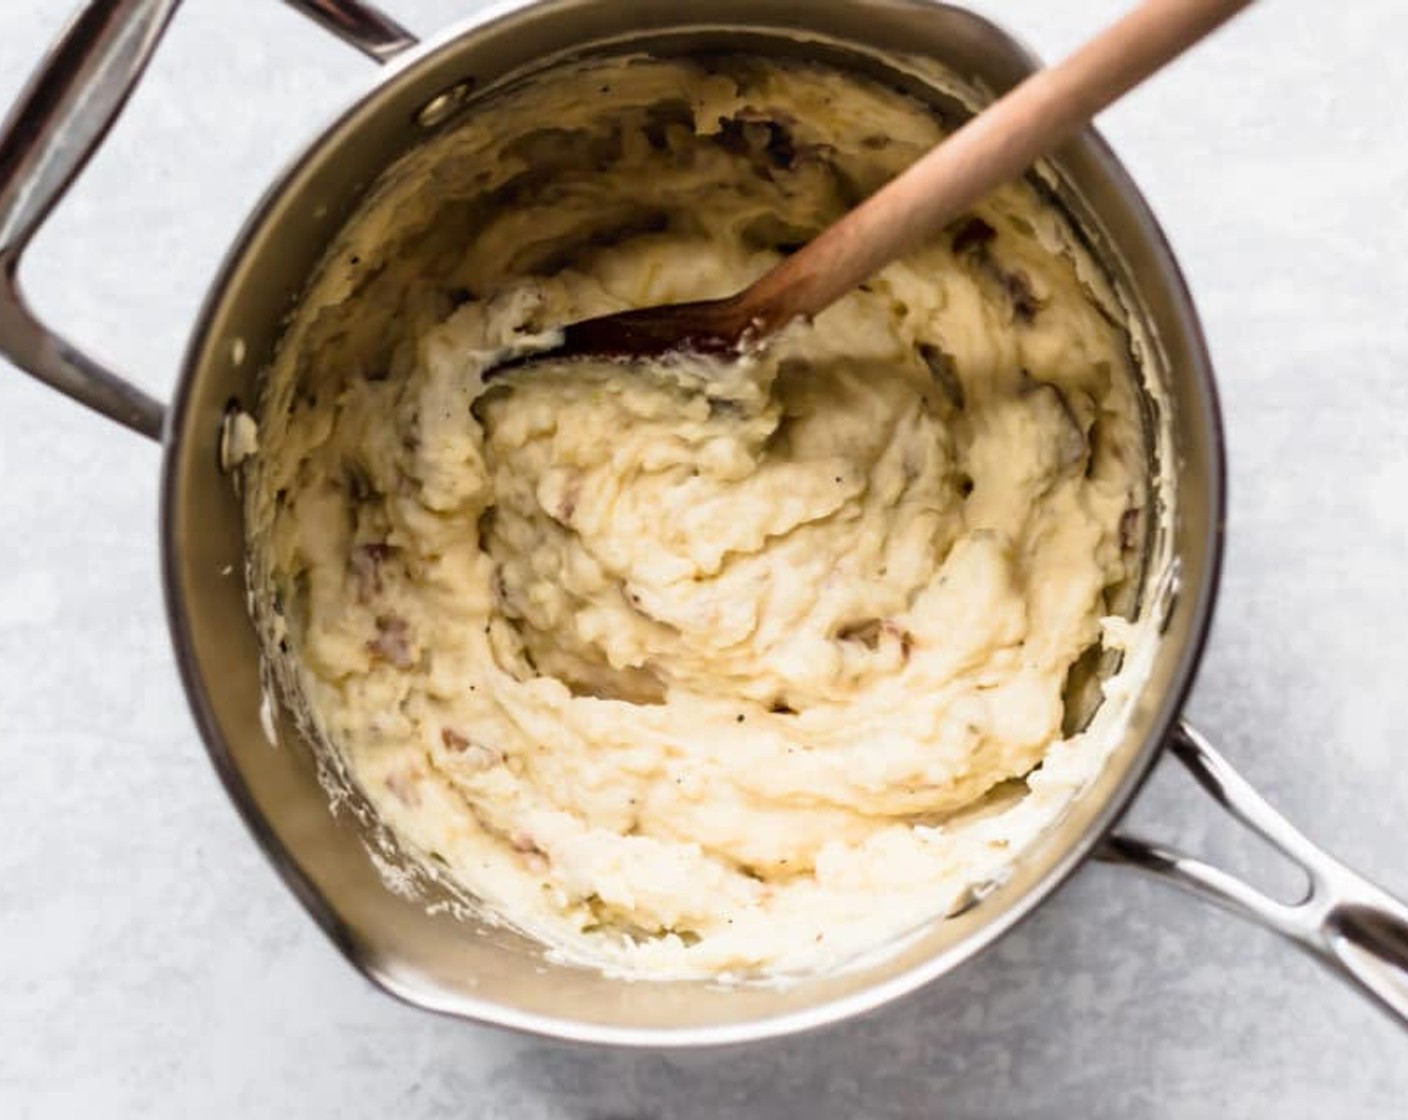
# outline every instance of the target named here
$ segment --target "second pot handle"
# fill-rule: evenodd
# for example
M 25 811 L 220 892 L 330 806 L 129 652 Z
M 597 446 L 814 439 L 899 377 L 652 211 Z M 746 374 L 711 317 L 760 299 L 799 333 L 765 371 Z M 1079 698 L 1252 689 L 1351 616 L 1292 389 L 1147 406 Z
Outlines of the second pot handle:
M 1107 838 L 1099 858 L 1136 866 L 1286 937 L 1386 1008 L 1403 1025 L 1408 1026 L 1408 906 L 1322 851 L 1263 799 L 1200 734 L 1184 723 L 1172 735 L 1168 749 L 1223 808 L 1303 869 L 1310 883 L 1303 899 L 1290 904 L 1273 899 L 1242 880 L 1203 861 L 1133 835 L 1117 833 Z
M 361 0 L 284 0 L 289 6 L 299 11 L 335 35 L 377 61 L 386 62 L 419 43 L 416 37 L 388 16 Z
M 181 0 L 88 0 L 44 59 L 0 130 L 0 354 L 44 383 L 130 429 L 157 441 L 163 437 L 165 405 L 103 366 L 42 323 L 24 300 L 17 275 L 23 253 L 51 211 L 99 146 L 137 84 Z M 417 43 L 415 37 L 359 0 L 287 0 L 291 5 L 376 59 L 385 61 Z
M 22 298 L 17 275 L 21 255 L 59 199 L 94 152 L 121 111 L 181 0 L 92 0 L 74 18 L 29 83 L 0 132 L 0 351 L 33 376 L 84 404 L 150 438 L 160 440 L 164 419 L 164 405 L 111 372 L 41 324 Z

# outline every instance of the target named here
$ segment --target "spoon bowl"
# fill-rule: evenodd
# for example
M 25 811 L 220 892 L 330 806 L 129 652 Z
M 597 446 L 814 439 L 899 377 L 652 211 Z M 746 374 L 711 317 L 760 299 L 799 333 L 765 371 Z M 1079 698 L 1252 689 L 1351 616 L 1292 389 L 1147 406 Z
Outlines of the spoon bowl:
M 636 309 L 572 323 L 561 329 L 560 343 L 526 353 L 515 353 L 484 372 L 485 382 L 544 361 L 597 358 L 629 363 L 684 352 L 726 359 L 759 344 L 795 319 L 809 319 L 961 214 L 994 187 L 1023 173 L 1030 165 L 1090 122 L 1098 113 L 1246 7 L 1253 0 L 1146 0 L 1060 63 L 1032 74 L 845 216 L 738 294 L 721 299 Z

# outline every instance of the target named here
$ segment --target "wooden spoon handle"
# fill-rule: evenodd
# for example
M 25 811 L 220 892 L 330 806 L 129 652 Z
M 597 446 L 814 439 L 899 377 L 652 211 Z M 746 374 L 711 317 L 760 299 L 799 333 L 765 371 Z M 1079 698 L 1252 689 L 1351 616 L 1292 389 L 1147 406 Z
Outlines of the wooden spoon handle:
M 1036 72 L 961 128 L 876 193 L 740 294 L 735 305 L 765 334 L 796 318 L 813 316 L 961 214 L 991 188 L 1022 173 L 1041 156 L 1075 133 L 1099 112 L 1248 5 L 1253 0 L 1147 0 L 1059 64 Z

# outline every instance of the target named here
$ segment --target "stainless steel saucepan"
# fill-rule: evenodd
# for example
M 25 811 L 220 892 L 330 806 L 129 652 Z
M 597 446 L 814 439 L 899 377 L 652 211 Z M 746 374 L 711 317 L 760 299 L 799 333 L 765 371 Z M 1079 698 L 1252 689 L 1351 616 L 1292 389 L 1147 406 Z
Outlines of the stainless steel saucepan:
M 499 78 L 568 54 L 719 49 L 819 57 L 936 96 L 897 58 L 928 57 L 995 94 L 1012 86 L 1036 66 L 1032 57 L 995 25 L 956 7 L 917 0 L 540 0 L 510 0 L 423 42 L 356 0 L 289 0 L 323 26 L 383 64 L 367 91 L 310 144 L 252 214 L 207 297 L 169 405 L 163 406 L 90 359 L 31 315 L 18 284 L 18 265 L 32 237 L 103 137 L 136 82 L 180 0 L 92 0 L 74 20 L 22 97 L 0 139 L 0 352 L 44 382 L 164 446 L 161 529 L 167 614 L 183 681 L 211 759 L 252 832 L 292 891 L 355 967 L 387 991 L 420 1007 L 564 1038 L 628 1045 L 683 1046 L 742 1041 L 802 1030 L 871 1009 L 962 964 L 1014 925 L 1092 855 L 1141 867 L 1283 934 L 1408 1023 L 1408 908 L 1317 849 L 1262 800 L 1178 714 L 1195 673 L 1212 611 L 1222 547 L 1225 478 L 1215 386 L 1195 311 L 1172 254 L 1136 187 L 1098 135 L 1088 131 L 1058 153 L 1056 192 L 1130 301 L 1150 340 L 1143 373 L 1165 401 L 1151 421 L 1157 466 L 1174 480 L 1164 541 L 1175 576 L 1147 589 L 1139 610 L 1157 612 L 1164 629 L 1147 682 L 1107 766 L 1051 832 L 977 905 L 932 927 L 884 960 L 782 989 L 728 988 L 699 982 L 627 983 L 545 960 L 539 947 L 511 931 L 438 913 L 387 889 L 350 815 L 332 816 L 309 749 L 286 718 L 275 750 L 261 727 L 260 649 L 246 610 L 241 512 L 217 450 L 228 403 L 253 402 L 286 313 L 365 190 L 392 161 L 464 112 Z M 1310 885 L 1302 902 L 1284 905 L 1213 866 L 1112 828 L 1165 748 L 1218 803 L 1304 868 Z

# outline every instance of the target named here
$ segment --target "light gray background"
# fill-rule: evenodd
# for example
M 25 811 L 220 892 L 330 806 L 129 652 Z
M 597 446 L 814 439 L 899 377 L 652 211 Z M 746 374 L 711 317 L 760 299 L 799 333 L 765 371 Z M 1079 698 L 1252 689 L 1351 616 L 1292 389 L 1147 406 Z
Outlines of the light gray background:
M 337 956 L 257 853 L 205 761 L 176 678 L 163 621 L 155 552 L 157 450 L 4 368 L 0 379 L 0 1115 L 25 1116 L 413 1116 L 695 1118 L 722 1116 L 1382 1117 L 1408 1110 L 1408 1052 L 1398 1028 L 1281 942 L 1122 870 L 1093 865 L 986 957 L 895 1007 L 839 1029 L 743 1051 L 660 1057 L 559 1047 L 417 1014 L 372 991 Z M 1262 790 L 1334 852 L 1408 895 L 1408 778 L 1400 761 L 1408 714 L 1408 202 L 1408 81 L 1391 61 L 1408 36 L 1403 0 L 1271 1 L 1108 115 L 1103 125 L 1166 225 L 1200 303 L 1223 389 L 1233 485 L 1226 583 L 1191 713 Z M 33 250 L 26 279 L 40 309 L 154 393 L 166 395 L 199 300 L 225 246 L 264 185 L 316 126 L 372 79 L 372 66 L 271 0 L 191 0 L 109 145 Z M 1172 771 L 1162 773 L 1133 816 L 1140 827 L 1245 861 L 1251 848 Z M 1073 46 L 1122 3 L 991 0 L 980 5 L 1051 57 Z M 63 0 L 0 0 L 0 103 L 8 104 L 72 4 Z M 477 5 L 467 0 L 386 0 L 409 26 L 427 32 Z

